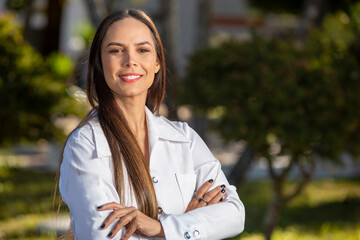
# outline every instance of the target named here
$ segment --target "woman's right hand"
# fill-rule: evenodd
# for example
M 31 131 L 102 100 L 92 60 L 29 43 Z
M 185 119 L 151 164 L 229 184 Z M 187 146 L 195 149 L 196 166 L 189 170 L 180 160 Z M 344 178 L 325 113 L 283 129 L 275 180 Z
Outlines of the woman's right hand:
M 216 187 L 210 191 L 209 190 L 210 188 L 213 184 L 213 179 L 210 179 L 210 180 L 206 182 L 200 187 L 198 191 L 194 193 L 193 197 L 188 206 L 185 212 L 188 212 L 193 210 L 199 208 L 209 205 L 215 204 L 223 202 L 226 192 L 226 187 L 224 184 Z

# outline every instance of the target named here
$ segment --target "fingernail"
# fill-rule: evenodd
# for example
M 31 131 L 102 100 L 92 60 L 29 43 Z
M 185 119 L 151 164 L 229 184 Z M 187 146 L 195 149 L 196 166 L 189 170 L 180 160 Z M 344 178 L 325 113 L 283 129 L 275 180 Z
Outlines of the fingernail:
M 101 205 L 96 208 L 99 209 L 100 209 L 104 206 L 102 205 Z
M 221 193 L 225 193 L 225 191 L 227 190 L 223 189 L 222 188 Z
M 224 188 L 225 188 L 225 184 L 224 184 L 219 187 Z
M 112 236 L 112 232 L 110 232 L 107 236 L 107 237 L 111 237 Z
M 223 202 L 224 199 L 222 198 L 218 201 Z
M 213 181 L 213 179 L 211 179 L 207 182 L 212 183 Z
M 105 225 L 104 222 L 100 227 L 102 230 L 105 226 Z

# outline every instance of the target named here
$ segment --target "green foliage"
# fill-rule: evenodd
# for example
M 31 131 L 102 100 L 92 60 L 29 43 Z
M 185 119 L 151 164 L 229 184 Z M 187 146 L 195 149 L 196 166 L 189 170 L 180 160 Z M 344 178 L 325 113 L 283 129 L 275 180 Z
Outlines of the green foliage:
M 29 0 L 6 0 L 6 7 L 11 10 L 16 11 L 24 10 L 26 8 L 26 4 L 27 5 Z
M 52 120 L 57 116 L 61 116 L 69 114 L 82 114 L 83 110 L 78 107 L 79 105 L 67 90 L 65 82 L 69 75 L 72 71 L 73 65 L 69 59 L 59 54 L 53 54 L 49 58 L 45 59 L 40 55 L 28 44 L 24 41 L 20 28 L 12 17 L 8 15 L 3 15 L 0 19 L 0 100 L 1 104 L 0 111 L 0 123 L 1 127 L 0 138 L 0 145 L 26 140 L 38 140 L 39 138 L 56 139 L 64 134 L 55 127 Z
M 92 24 L 88 22 L 83 22 L 85 23 L 80 23 L 77 28 L 77 31 L 80 38 L 84 41 L 86 49 L 90 48 L 91 43 L 93 38 L 94 38 L 95 32 L 96 30 Z
M 323 29 L 315 32 L 305 46 L 301 47 L 292 39 L 267 39 L 255 35 L 251 41 L 240 43 L 233 41 L 227 42 L 217 47 L 204 49 L 191 56 L 186 77 L 183 82 L 180 101 L 184 104 L 190 104 L 197 112 L 215 113 L 216 118 L 212 123 L 225 139 L 246 140 L 258 155 L 266 156 L 274 150 L 270 148 L 275 143 L 281 145 L 281 150 L 275 153 L 279 155 L 286 154 L 294 156 L 308 156 L 315 153 L 324 157 L 335 159 L 343 150 L 359 155 L 360 133 L 360 99 L 358 95 L 360 91 L 360 61 L 359 56 L 360 42 L 359 25 L 360 5 L 353 7 L 351 16 L 341 13 L 326 18 Z

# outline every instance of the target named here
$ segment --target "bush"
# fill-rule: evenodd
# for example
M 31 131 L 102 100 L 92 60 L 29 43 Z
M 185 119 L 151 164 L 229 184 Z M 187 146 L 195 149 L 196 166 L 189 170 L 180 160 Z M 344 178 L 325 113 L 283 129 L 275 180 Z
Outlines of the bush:
M 27 43 L 23 39 L 20 26 L 15 21 L 13 17 L 9 15 L 4 15 L 0 17 L 0 100 L 1 104 L 0 111 L 0 123 L 1 127 L 0 140 L 0 145 L 8 144 L 21 141 L 32 141 L 40 138 L 53 139 L 61 139 L 63 133 L 55 127 L 52 120 L 57 116 L 61 116 L 69 114 L 83 114 L 83 109 L 71 95 L 67 89 L 65 82 L 71 72 L 73 67 L 71 61 L 67 58 L 59 54 L 53 54 L 49 58 L 45 59 L 40 55 Z
M 206 48 L 191 56 L 187 71 L 187 76 L 182 83 L 181 104 L 190 104 L 197 111 L 203 113 L 213 112 L 218 118 L 212 123 L 225 139 L 245 140 L 260 156 L 268 155 L 270 144 L 279 143 L 282 150 L 276 154 L 307 155 L 315 153 L 325 157 L 335 159 L 342 151 L 349 151 L 359 155 L 360 133 L 360 99 L 358 95 L 360 91 L 360 35 L 359 4 L 350 17 L 342 13 L 327 18 L 324 23 L 324 28 L 315 32 L 304 47 L 299 47 L 294 39 L 267 39 L 255 35 L 251 41 L 243 43 L 231 41 L 214 48 Z M 343 21 L 347 17 L 348 21 Z

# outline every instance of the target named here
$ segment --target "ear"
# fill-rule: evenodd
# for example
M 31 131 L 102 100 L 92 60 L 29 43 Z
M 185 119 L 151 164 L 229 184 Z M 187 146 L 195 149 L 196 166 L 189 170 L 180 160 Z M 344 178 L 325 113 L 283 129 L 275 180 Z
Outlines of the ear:
M 158 59 L 156 60 L 155 69 L 155 74 L 159 72 L 160 68 L 160 64 Z

